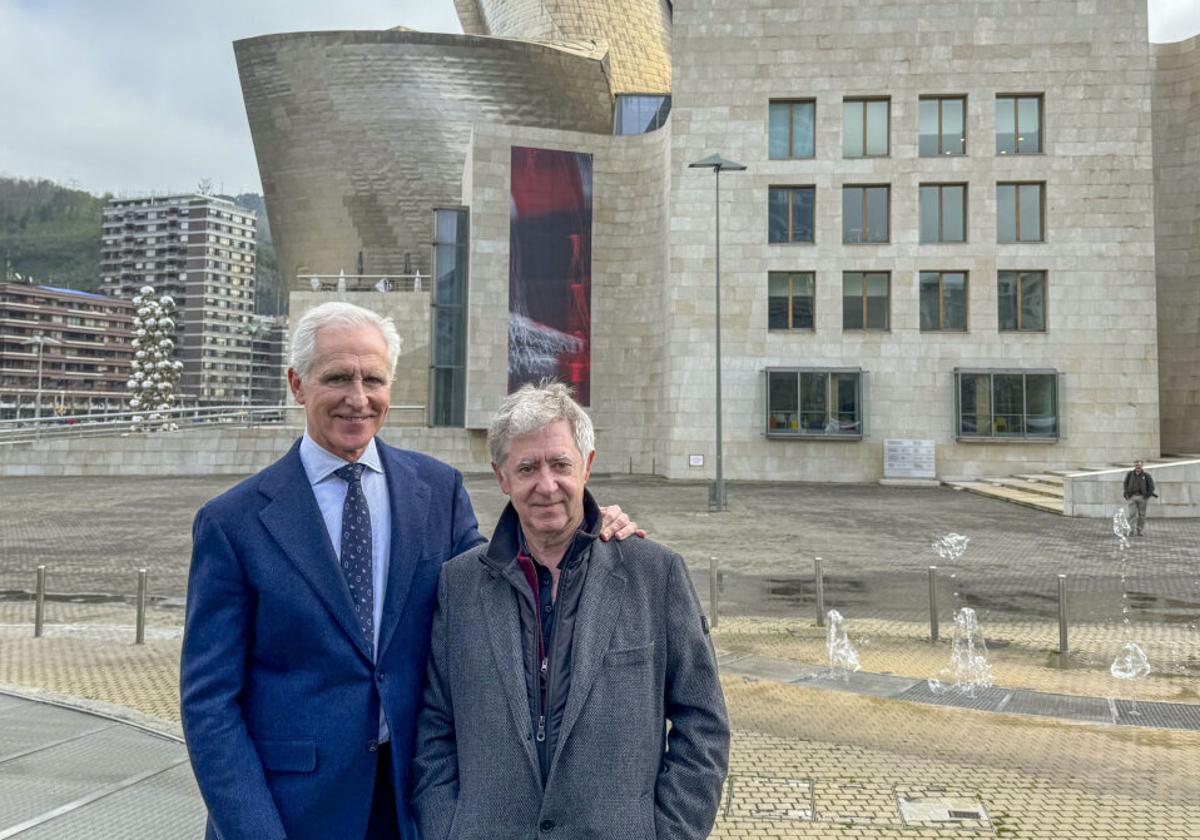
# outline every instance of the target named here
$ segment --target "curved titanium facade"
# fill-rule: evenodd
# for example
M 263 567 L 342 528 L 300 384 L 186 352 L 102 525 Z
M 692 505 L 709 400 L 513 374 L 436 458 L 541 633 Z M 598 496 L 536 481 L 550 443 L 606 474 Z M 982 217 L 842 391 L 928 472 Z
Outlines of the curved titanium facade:
M 509 37 L 531 40 L 596 39 L 605 42 L 610 50 L 610 69 L 614 93 L 671 93 L 671 8 L 667 0 L 454 0 L 461 24 L 467 34 Z
M 486 122 L 600 133 L 611 131 L 612 100 L 601 51 L 500 39 L 391 30 L 280 34 L 241 40 L 233 45 L 281 271 L 293 289 L 309 288 L 297 275 L 355 273 L 361 250 L 364 274 L 400 274 L 408 265 L 428 277 L 434 208 L 462 204 L 462 175 L 473 122 Z
M 1200 143 L 1195 142 L 1200 133 L 1200 35 L 1182 42 L 1151 45 L 1156 63 L 1152 108 L 1155 173 L 1156 259 L 1158 290 L 1159 355 L 1162 446 L 1164 452 L 1200 452 Z

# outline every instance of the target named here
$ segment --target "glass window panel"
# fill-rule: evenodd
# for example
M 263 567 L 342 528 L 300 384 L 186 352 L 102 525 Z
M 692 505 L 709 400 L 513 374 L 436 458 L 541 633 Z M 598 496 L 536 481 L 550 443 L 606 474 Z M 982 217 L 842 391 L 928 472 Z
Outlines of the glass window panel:
M 966 317 L 967 301 L 966 297 L 967 283 L 965 273 L 946 273 L 942 275 L 942 329 L 949 330 L 966 330 Z
M 1027 435 L 1031 437 L 1053 437 L 1057 435 L 1056 376 L 1052 374 L 1027 374 L 1025 378 L 1026 422 Z
M 460 212 L 456 211 L 439 210 L 436 214 L 436 238 L 438 243 L 456 243 L 457 237 L 458 223 Z
M 867 277 L 867 302 L 866 325 L 868 329 L 875 329 L 884 330 L 888 329 L 888 275 L 881 273 L 869 273 Z
M 1018 329 L 1017 312 L 1017 272 L 999 272 L 997 281 L 998 293 L 998 301 L 999 331 L 1014 331 Z
M 996 111 L 996 142 L 997 154 L 1011 154 L 1016 152 L 1016 111 L 1015 100 L 1011 97 L 998 97 Z
M 843 106 L 843 131 L 844 157 L 860 157 L 864 155 L 863 134 L 864 103 L 860 101 L 844 101 Z
M 796 431 L 799 427 L 797 412 L 798 406 L 797 375 L 793 372 L 768 372 L 768 428 L 776 430 Z
M 826 428 L 827 414 L 827 374 L 823 372 L 801 372 L 800 377 L 800 386 L 801 412 L 800 422 L 802 431 L 822 431 Z
M 803 188 L 792 191 L 792 241 L 805 242 L 814 242 L 814 206 L 815 190 L 811 188 Z
M 788 329 L 788 307 L 789 279 L 787 273 L 769 273 L 768 324 L 768 329 Z
M 1017 119 L 1019 131 L 1017 138 L 1017 153 L 1037 153 L 1041 151 L 1040 97 L 1023 97 L 1018 100 L 1017 107 Z
M 789 206 L 789 193 L 786 189 L 770 188 L 769 193 L 769 243 L 778 243 L 788 241 Z
M 848 330 L 863 329 L 864 325 L 863 316 L 864 309 L 863 298 L 863 274 L 856 272 L 844 273 L 843 306 L 843 328 Z
M 464 365 L 462 336 L 463 324 L 462 312 L 459 307 L 438 307 L 435 311 L 436 319 L 435 330 L 434 365 L 439 367 L 448 366 L 456 367 Z
M 810 158 L 814 156 L 814 126 L 815 104 L 811 102 L 799 102 L 794 104 L 793 109 L 792 143 L 791 156 L 795 158 Z
M 1019 186 L 1019 202 L 1020 226 L 1019 237 L 1021 241 L 1042 241 L 1042 227 L 1041 218 L 1042 200 L 1041 185 L 1035 184 L 1024 184 Z
M 924 99 L 919 101 L 919 156 L 936 156 L 939 151 L 938 122 L 938 99 Z
M 994 408 L 993 419 L 995 435 L 1001 436 L 1024 435 L 1024 377 L 1020 374 L 1007 374 L 997 373 L 992 375 Z
M 1020 295 L 1021 330 L 1038 331 L 1044 331 L 1046 327 L 1045 318 L 1045 275 L 1041 272 L 1026 272 L 1021 274 Z
M 812 274 L 792 275 L 792 328 L 797 329 L 814 329 L 814 290 L 815 282 Z
M 941 100 L 941 114 L 942 122 L 940 150 L 944 154 L 965 154 L 964 100 L 953 98 Z
M 435 251 L 435 260 L 437 272 L 435 302 L 439 304 L 461 303 L 461 285 L 458 281 L 457 260 L 459 250 L 454 244 L 438 244 Z
M 1016 242 L 1016 186 L 1011 184 L 1000 184 L 997 188 L 997 237 L 999 242 Z
M 987 374 L 962 374 L 960 378 L 960 434 L 967 436 L 991 436 L 991 376 Z
M 920 330 L 935 330 L 940 328 L 939 305 L 939 275 L 935 273 L 923 272 L 920 276 Z
M 867 138 L 867 155 L 888 155 L 888 131 L 889 123 L 888 116 L 889 102 L 884 100 L 866 102 Z
M 835 400 L 837 431 L 844 434 L 861 434 L 861 420 L 859 408 L 859 381 L 860 375 L 856 373 L 836 373 L 831 375 L 831 391 Z
M 864 190 L 859 187 L 843 187 L 843 241 L 849 243 L 864 242 L 863 217 L 863 206 Z
M 920 242 L 939 242 L 939 188 L 935 186 L 920 186 L 919 191 L 919 214 Z
M 965 242 L 965 206 L 966 194 L 965 187 L 960 185 L 942 187 L 942 241 L 951 242 Z
M 786 159 L 789 155 L 790 103 L 782 102 L 777 103 L 773 102 L 769 107 L 769 159 Z
M 874 242 L 886 242 L 888 238 L 888 187 L 872 187 L 867 190 L 867 241 Z

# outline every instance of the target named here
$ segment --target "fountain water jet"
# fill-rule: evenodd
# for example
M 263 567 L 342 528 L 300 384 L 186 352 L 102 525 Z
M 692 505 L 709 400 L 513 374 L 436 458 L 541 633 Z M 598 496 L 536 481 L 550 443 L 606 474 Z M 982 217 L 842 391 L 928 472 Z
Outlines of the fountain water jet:
M 861 667 L 858 653 L 849 640 L 843 617 L 837 610 L 830 610 L 827 614 L 827 649 L 830 677 L 840 676 L 844 681 L 849 681 L 849 673 L 860 671 Z
M 928 684 L 932 692 L 945 693 L 951 686 L 971 697 L 975 697 L 978 690 L 988 688 L 994 684 L 991 669 L 987 659 L 987 648 L 982 629 L 972 608 L 965 607 L 956 611 L 954 616 L 955 628 L 950 663 L 938 673 L 944 679 L 929 679 Z

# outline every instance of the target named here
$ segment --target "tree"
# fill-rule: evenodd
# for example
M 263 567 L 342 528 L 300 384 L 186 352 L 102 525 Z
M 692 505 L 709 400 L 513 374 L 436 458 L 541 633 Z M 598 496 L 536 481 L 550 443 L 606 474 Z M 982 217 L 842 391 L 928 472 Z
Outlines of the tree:
M 175 388 L 183 366 L 181 362 L 172 360 L 175 302 L 168 294 L 155 298 L 155 289 L 150 286 L 143 286 L 132 300 L 136 307 L 134 327 L 132 374 L 126 384 L 131 394 L 129 404 L 133 413 L 133 428 L 138 431 L 171 430 L 178 428 L 169 415 L 162 414 L 173 407 L 176 399 Z

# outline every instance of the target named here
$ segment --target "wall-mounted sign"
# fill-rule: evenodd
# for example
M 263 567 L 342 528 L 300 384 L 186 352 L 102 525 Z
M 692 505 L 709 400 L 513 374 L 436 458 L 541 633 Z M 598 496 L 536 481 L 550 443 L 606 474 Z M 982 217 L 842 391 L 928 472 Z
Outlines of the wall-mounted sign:
M 700 467 L 704 465 L 704 454 L 689 454 L 688 458 L 689 466 L 692 467 Z
M 915 439 L 886 439 L 884 443 L 884 479 L 897 478 L 935 478 L 936 467 L 935 440 Z

